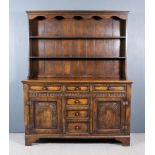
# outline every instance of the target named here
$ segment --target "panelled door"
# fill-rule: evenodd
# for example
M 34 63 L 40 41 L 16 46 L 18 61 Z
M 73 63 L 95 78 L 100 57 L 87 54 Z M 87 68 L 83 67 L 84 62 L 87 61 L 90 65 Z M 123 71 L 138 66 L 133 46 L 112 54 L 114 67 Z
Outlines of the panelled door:
M 106 134 L 111 133 L 109 134 L 115 133 L 119 133 L 123 132 L 123 128 L 125 121 L 125 105 L 123 100 L 118 98 L 97 98 L 93 100 L 93 133 L 102 134 Z
M 30 108 L 29 124 L 29 128 L 31 133 L 42 133 L 46 134 L 59 133 L 62 131 L 62 122 L 61 116 L 62 112 L 61 111 L 61 100 L 59 99 L 53 99 L 49 101 L 31 101 L 29 102 Z

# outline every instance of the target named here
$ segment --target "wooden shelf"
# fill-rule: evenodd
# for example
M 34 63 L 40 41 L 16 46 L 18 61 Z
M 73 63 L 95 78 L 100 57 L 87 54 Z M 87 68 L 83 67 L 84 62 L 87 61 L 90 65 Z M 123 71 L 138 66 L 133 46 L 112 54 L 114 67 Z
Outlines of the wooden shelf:
M 69 13 L 66 17 L 62 14 L 58 13 L 54 13 L 49 19 L 49 14 L 43 15 L 40 13 L 36 16 L 32 15 L 29 24 L 29 33 L 30 53 L 29 57 L 30 69 L 29 74 L 34 78 L 43 74 L 44 78 L 49 76 L 72 77 L 80 76 L 83 77 L 96 77 L 96 76 L 104 78 L 113 79 L 113 78 L 118 79 L 126 76 L 126 45 L 127 41 L 126 20 L 121 14 L 121 18 L 117 17 L 117 14 L 112 16 L 109 14 L 105 15 L 101 13 L 93 14 L 88 13 L 84 15 L 77 13 L 73 15 Z M 48 20 L 43 20 L 48 17 Z
M 108 60 L 112 59 L 117 60 L 122 59 L 126 59 L 126 57 L 45 57 L 31 56 L 30 59 L 72 59 L 70 60 L 79 59 L 103 59 Z
M 102 37 L 88 36 L 31 36 L 28 38 L 33 39 L 125 39 L 126 37 L 125 36 L 121 36 L 109 37 Z

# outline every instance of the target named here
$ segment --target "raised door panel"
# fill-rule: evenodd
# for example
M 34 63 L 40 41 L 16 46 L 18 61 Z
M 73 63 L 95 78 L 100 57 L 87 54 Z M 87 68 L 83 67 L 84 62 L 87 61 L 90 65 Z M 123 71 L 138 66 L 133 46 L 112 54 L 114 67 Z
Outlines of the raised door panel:
M 32 133 L 60 133 L 62 129 L 61 124 L 61 102 L 57 100 L 52 100 L 54 101 L 38 101 L 30 102 L 30 122 L 29 126 L 31 130 Z
M 51 102 L 52 103 L 44 103 L 40 102 L 40 103 L 35 104 L 35 128 L 40 129 L 53 129 L 57 128 L 57 122 L 58 124 L 57 119 L 57 112 L 56 108 L 57 110 L 56 104 Z
M 103 134 L 108 133 L 121 133 L 122 131 L 123 126 L 125 118 L 125 107 L 123 105 L 123 101 L 121 99 L 115 98 L 110 98 L 102 99 L 103 98 L 94 100 L 93 105 L 94 106 L 93 109 L 93 132 L 95 133 L 99 133 Z

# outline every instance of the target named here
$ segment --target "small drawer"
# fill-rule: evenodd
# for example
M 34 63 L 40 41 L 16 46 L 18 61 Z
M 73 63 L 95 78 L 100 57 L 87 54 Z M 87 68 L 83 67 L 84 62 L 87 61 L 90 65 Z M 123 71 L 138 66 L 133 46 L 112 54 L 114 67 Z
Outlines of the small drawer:
M 61 91 L 61 86 L 47 86 L 47 90 L 50 91 Z
M 97 85 L 93 87 L 93 91 L 125 91 L 125 86 L 120 86 L 118 85 L 114 86 L 116 85 L 112 86 L 114 85 L 110 86 L 101 85 Z
M 37 86 L 30 86 L 30 90 L 37 91 L 61 91 L 61 86 L 39 86 L 35 85 Z
M 88 118 L 89 117 L 88 112 L 87 110 L 80 110 L 82 111 L 76 110 L 67 110 L 66 113 L 66 117 L 69 118 Z
M 107 91 L 108 90 L 108 86 L 94 86 L 93 89 L 95 91 Z
M 42 91 L 44 87 L 42 86 L 30 86 L 30 90 L 37 91 Z
M 71 133 L 88 133 L 89 131 L 88 122 L 66 122 L 66 132 Z
M 88 105 L 88 99 L 81 99 L 75 98 L 77 99 L 67 99 L 67 104 L 70 105 Z
M 108 89 L 110 91 L 125 91 L 125 86 L 109 86 Z
M 89 91 L 89 86 L 66 86 L 66 91 Z

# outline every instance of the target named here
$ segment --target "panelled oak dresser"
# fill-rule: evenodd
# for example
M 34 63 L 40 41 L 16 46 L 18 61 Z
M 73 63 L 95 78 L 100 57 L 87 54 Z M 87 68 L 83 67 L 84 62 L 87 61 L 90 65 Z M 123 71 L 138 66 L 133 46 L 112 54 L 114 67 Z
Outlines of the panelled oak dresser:
M 24 114 L 25 136 L 25 145 L 29 145 L 41 138 L 78 139 L 114 139 L 120 142 L 124 145 L 130 145 L 130 124 L 131 90 L 132 81 L 127 80 L 126 66 L 127 64 L 126 60 L 127 26 L 127 20 L 128 12 L 124 11 L 28 11 L 29 25 L 29 73 L 28 80 L 22 81 L 24 89 Z

